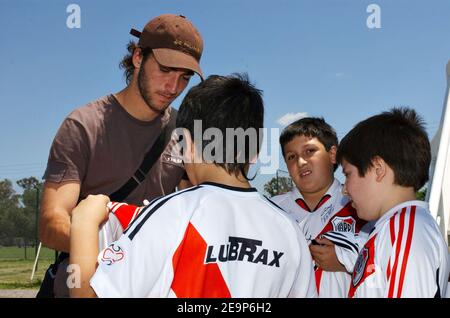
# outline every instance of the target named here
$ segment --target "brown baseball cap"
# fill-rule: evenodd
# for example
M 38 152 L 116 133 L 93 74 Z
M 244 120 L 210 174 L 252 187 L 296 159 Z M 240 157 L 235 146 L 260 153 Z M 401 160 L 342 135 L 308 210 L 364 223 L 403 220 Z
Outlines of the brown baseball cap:
M 129 30 L 131 34 L 139 38 L 138 46 L 142 48 L 151 48 L 158 63 L 167 67 L 182 68 L 188 69 L 193 71 L 199 75 L 203 80 L 202 72 L 199 63 L 203 49 L 203 41 L 201 35 L 191 22 L 184 15 L 164 14 L 153 19 L 147 23 L 142 32 L 133 29 Z

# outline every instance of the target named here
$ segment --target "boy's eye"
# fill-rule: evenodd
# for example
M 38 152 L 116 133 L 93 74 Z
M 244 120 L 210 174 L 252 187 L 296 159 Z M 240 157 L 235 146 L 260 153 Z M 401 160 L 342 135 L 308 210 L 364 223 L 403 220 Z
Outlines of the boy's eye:
M 294 159 L 295 155 L 291 154 L 290 154 L 286 156 L 286 159 L 289 161 L 293 159 Z
M 305 153 L 308 155 L 310 155 L 314 154 L 315 150 L 316 149 L 309 148 L 311 149 L 306 149 Z

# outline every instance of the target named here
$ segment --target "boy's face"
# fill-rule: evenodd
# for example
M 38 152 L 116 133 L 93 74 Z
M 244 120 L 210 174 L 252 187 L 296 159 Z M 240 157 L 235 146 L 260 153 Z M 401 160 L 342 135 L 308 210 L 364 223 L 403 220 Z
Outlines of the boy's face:
M 284 146 L 285 160 L 290 175 L 298 189 L 303 195 L 308 194 L 315 194 L 321 192 L 325 193 L 333 179 L 333 167 L 336 162 L 336 148 L 334 145 L 328 152 L 322 143 L 315 137 L 309 137 L 298 135 Z
M 369 168 L 363 178 L 359 175 L 357 167 L 351 164 L 344 159 L 343 158 L 342 163 L 343 172 L 345 176 L 345 182 L 343 192 L 351 198 L 353 207 L 357 210 L 358 217 L 367 221 L 372 221 L 378 219 L 380 215 L 377 199 L 379 196 L 379 190 L 377 186 L 376 177 L 373 166 Z

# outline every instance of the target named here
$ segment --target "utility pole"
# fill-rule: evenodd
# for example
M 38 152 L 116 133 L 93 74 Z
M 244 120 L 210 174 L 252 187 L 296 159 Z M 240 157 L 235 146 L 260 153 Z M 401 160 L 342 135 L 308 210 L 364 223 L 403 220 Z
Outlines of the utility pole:
M 40 193 L 38 185 L 35 186 L 36 191 L 36 195 L 35 218 L 35 257 L 37 257 L 38 253 L 38 232 L 39 214 L 39 195 Z M 36 264 L 36 270 L 37 268 L 37 262 Z

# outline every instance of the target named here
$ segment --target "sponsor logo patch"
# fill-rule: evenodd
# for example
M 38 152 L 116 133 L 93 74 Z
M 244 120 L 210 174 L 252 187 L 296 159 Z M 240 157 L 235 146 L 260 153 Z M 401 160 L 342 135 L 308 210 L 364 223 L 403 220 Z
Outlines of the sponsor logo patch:
M 215 246 L 214 245 L 208 246 L 205 260 L 205 264 L 234 261 L 246 261 L 252 263 L 270 266 L 280 267 L 280 260 L 284 253 L 273 250 L 272 252 L 267 249 L 261 248 L 263 243 L 262 241 L 245 238 L 229 236 L 229 243 L 225 245 Z
M 102 262 L 109 266 L 110 265 L 111 265 L 124 259 L 124 253 L 120 246 L 117 246 L 113 243 L 104 250 L 102 254 L 101 261 Z

